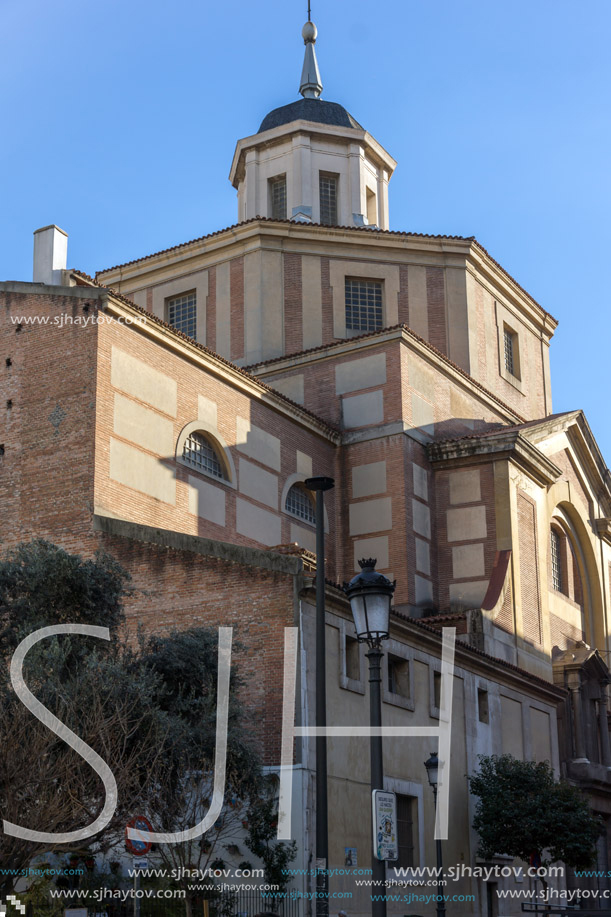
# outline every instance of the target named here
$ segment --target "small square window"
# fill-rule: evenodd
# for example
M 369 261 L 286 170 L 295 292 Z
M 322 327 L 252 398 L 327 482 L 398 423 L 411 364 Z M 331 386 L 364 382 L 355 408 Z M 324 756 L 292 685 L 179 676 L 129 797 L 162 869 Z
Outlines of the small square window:
M 387 662 L 388 672 L 388 689 L 389 693 L 406 698 L 410 698 L 409 669 L 409 664 L 408 660 L 389 654 Z
M 478 714 L 478 718 L 481 723 L 489 723 L 489 715 L 488 694 L 487 690 L 479 687 L 477 692 Z
M 345 283 L 345 319 L 347 332 L 363 332 L 379 330 L 383 327 L 382 291 L 382 282 L 376 281 L 346 278 Z
M 287 199 L 286 176 L 282 175 L 269 180 L 270 210 L 270 215 L 272 219 L 283 220 L 287 218 Z
M 167 322 L 177 330 L 194 339 L 196 338 L 196 296 L 195 292 L 191 292 L 166 300 L 166 312 Z

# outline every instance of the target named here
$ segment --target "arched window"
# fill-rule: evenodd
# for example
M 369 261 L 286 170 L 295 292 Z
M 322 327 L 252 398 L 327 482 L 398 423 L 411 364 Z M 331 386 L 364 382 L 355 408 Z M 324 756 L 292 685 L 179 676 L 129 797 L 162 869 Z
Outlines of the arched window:
M 311 495 L 302 484 L 296 483 L 289 490 L 286 497 L 285 506 L 285 511 L 294 516 L 313 525 L 315 524 L 316 518 L 314 504 Z
M 553 588 L 558 591 L 562 591 L 563 584 L 562 555 L 562 546 L 561 541 L 562 537 L 556 528 L 551 528 L 551 575 Z
M 209 437 L 201 431 L 193 431 L 185 438 L 182 456 L 184 462 L 190 465 L 197 470 L 213 476 L 223 480 L 227 480 L 227 474 L 216 450 Z

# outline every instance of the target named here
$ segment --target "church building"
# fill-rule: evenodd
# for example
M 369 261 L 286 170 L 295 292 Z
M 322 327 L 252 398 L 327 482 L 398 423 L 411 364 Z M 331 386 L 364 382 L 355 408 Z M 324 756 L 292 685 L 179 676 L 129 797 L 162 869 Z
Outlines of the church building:
M 106 549 L 130 572 L 135 588 L 126 605 L 129 627 L 159 631 L 196 625 L 233 626 L 248 687 L 244 700 L 257 727 L 266 766 L 277 772 L 280 761 L 285 627 L 300 628 L 296 723 L 311 724 L 315 707 L 315 498 L 304 482 L 313 476 L 333 477 L 336 486 L 325 494 L 327 605 L 327 721 L 340 725 L 369 723 L 367 665 L 340 582 L 353 578 L 361 558 L 376 558 L 378 570 L 396 582 L 390 639 L 383 646 L 383 722 L 390 726 L 439 726 L 442 630 L 452 626 L 457 636 L 453 684 L 450 828 L 443 863 L 480 866 L 467 776 L 478 768 L 478 755 L 508 753 L 526 760 L 549 760 L 557 773 L 580 787 L 611 829 L 611 755 L 608 702 L 611 607 L 611 477 L 583 412 L 553 413 L 549 352 L 557 322 L 473 237 L 433 236 L 389 228 L 395 158 L 340 104 L 323 99 L 313 22 L 307 22 L 300 98 L 274 110 L 235 147 L 229 177 L 238 198 L 235 225 L 97 273 L 95 278 L 67 267 L 67 236 L 55 225 L 35 232 L 33 282 L 0 282 L 1 487 L 4 547 L 39 536 L 86 556 Z M 328 739 L 329 867 L 339 869 L 354 850 L 359 868 L 371 866 L 368 739 L 340 736 Z M 385 738 L 384 781 L 398 799 L 399 866 L 434 866 L 434 800 L 424 766 L 435 740 Z M 315 865 L 315 742 L 306 736 L 295 741 L 292 830 L 299 851 L 293 866 L 304 873 Z M 447 906 L 448 916 L 483 917 L 522 913 L 519 899 L 499 911 L 498 890 L 535 888 L 533 879 L 464 877 L 444 890 L 463 899 Z M 362 917 L 371 913 L 370 890 L 338 874 L 330 879 L 331 893 L 350 895 L 329 908 Z M 291 885 L 302 897 L 303 917 L 314 917 L 315 879 L 303 873 Z M 434 903 L 388 902 L 388 915 L 435 915 Z M 570 872 L 557 886 L 608 888 L 608 879 L 581 880 Z M 599 869 L 609 867 L 608 832 L 598 842 Z

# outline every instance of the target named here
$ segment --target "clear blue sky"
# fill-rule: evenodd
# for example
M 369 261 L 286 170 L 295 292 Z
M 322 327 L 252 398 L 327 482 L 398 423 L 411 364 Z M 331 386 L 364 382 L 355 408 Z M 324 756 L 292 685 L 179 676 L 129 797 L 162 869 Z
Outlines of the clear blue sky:
M 609 119 L 611 3 L 605 0 L 396 0 L 313 0 L 313 17 L 320 29 L 317 49 L 326 99 L 341 102 L 400 162 L 389 187 L 392 229 L 473 236 L 561 323 L 552 344 L 554 410 L 584 409 L 609 465 L 611 461 L 608 375 L 611 361 L 608 265 L 611 216 L 611 128 Z M 2 53 L 0 60 L 0 279 L 31 279 L 32 231 L 53 221 L 69 232 L 69 265 L 91 273 L 234 223 L 237 201 L 227 178 L 236 139 L 254 132 L 269 109 L 296 99 L 303 54 L 300 32 L 308 5 L 300 0 L 221 1 L 189 0 L 1 0 Z

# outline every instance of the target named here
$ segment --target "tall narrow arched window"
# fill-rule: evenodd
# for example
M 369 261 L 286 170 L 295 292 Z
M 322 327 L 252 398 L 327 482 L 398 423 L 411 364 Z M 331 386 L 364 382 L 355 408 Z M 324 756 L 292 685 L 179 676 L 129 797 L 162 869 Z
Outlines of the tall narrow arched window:
M 183 461 L 195 469 L 223 480 L 228 480 L 225 468 L 214 445 L 209 437 L 201 431 L 193 431 L 185 438 L 182 455 Z
M 302 484 L 296 483 L 288 491 L 285 502 L 285 511 L 290 514 L 302 520 L 314 525 L 316 521 L 314 502 L 310 493 Z
M 563 583 L 561 536 L 555 528 L 551 528 L 551 539 L 550 549 L 551 553 L 551 576 L 553 588 L 558 591 L 562 591 Z

